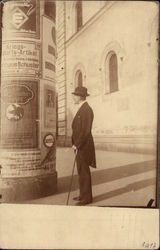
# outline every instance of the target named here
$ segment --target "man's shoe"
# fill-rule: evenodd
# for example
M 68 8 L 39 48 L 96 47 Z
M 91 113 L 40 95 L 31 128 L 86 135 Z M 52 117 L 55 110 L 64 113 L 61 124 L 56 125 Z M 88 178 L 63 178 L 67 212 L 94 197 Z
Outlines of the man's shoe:
M 88 200 L 81 200 L 77 203 L 76 204 L 77 206 L 81 206 L 86 205 L 92 203 L 92 200 L 86 201 Z
M 81 201 L 81 197 L 79 195 L 78 197 L 74 197 L 73 200 L 77 201 Z

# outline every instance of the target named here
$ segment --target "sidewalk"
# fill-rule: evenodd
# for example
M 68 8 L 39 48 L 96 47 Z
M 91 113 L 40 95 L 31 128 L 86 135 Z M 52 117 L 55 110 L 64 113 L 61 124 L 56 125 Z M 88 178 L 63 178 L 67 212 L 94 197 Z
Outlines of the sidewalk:
M 155 201 L 156 164 L 155 157 L 151 155 L 146 155 L 131 153 L 117 152 L 113 152 L 96 150 L 97 169 L 91 168 L 92 179 L 93 203 L 88 206 L 138 206 L 142 207 L 147 205 L 147 204 L 152 197 Z M 57 154 L 56 169 L 58 173 L 58 189 L 57 193 L 51 196 L 46 197 L 34 200 L 23 202 L 29 204 L 45 204 L 64 205 L 66 204 L 68 192 L 71 176 L 74 158 L 74 154 L 72 148 L 57 148 Z M 69 205 L 75 205 L 75 201 L 73 201 L 72 197 L 79 195 L 78 188 L 78 181 L 77 170 L 75 170 L 73 181 L 72 190 L 70 197 Z M 153 206 L 156 206 L 154 201 Z

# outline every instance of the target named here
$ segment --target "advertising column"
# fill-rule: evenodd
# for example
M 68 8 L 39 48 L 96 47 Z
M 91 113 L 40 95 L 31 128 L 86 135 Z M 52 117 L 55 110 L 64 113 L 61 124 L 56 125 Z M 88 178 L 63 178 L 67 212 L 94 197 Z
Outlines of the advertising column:
M 17 1 L 9 1 L 4 3 L 2 20 L 3 24 L 2 35 L 1 77 L 1 152 L 0 161 L 2 169 L 1 176 L 3 181 L 2 190 L 2 201 L 14 201 L 32 199 L 48 195 L 55 192 L 57 183 L 56 162 L 56 148 L 55 137 L 56 133 L 55 128 L 56 124 L 55 79 L 55 69 L 54 74 L 50 73 L 56 68 L 54 59 L 51 64 L 50 61 L 45 62 L 46 67 L 48 70 L 52 69 L 48 75 L 49 79 L 45 80 L 42 72 L 44 61 L 43 58 L 46 53 L 43 38 L 42 28 L 45 10 L 48 7 L 43 3 L 46 1 L 32 0 L 19 0 Z M 56 50 L 55 42 L 51 50 Z M 55 28 L 55 19 L 52 22 Z

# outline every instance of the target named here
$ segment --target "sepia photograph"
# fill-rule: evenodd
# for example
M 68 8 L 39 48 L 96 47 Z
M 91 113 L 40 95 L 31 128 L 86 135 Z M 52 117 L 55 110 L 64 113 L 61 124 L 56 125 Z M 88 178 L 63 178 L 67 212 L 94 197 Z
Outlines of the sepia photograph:
M 2 208 L 6 206 L 6 212 L 11 205 L 19 207 L 41 209 L 45 206 L 49 209 L 63 209 L 64 213 L 71 209 L 78 211 L 96 211 L 99 215 L 103 209 L 115 208 L 119 211 L 142 209 L 153 212 L 159 208 L 158 174 L 158 124 L 159 48 L 159 1 L 94 1 L 76 0 L 72 1 L 36 0 L 3 0 L 0 4 L 0 20 L 1 24 L 0 39 L 0 144 L 0 201 Z M 158 249 L 158 234 L 156 240 L 145 240 L 140 242 L 142 249 Z M 139 249 L 139 245 L 135 245 L 135 249 Z

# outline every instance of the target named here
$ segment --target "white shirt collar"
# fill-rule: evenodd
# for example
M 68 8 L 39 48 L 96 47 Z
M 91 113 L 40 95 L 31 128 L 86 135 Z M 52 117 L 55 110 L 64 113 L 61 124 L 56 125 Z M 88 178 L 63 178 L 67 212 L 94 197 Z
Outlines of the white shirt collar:
M 84 103 L 88 101 L 85 100 L 81 102 L 78 104 L 78 111 Z

